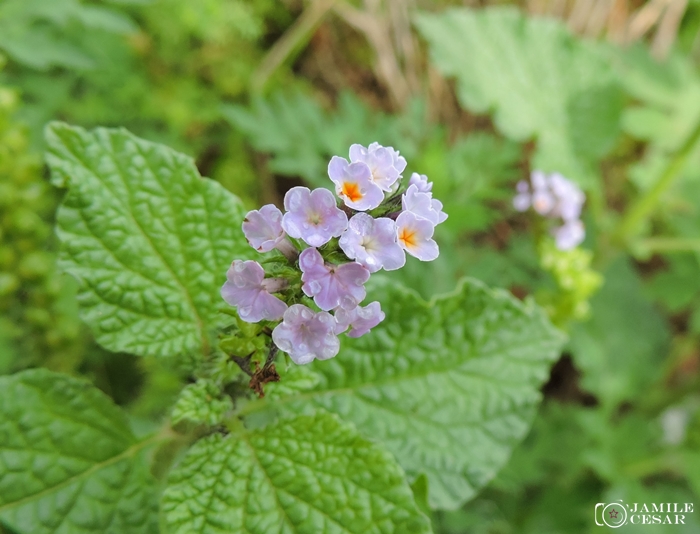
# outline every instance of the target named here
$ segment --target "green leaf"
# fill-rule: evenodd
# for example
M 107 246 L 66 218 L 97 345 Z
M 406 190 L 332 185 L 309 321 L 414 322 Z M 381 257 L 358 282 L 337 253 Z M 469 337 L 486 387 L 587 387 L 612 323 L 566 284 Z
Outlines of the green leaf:
M 625 110 L 622 123 L 623 129 L 634 138 L 649 142 L 643 158 L 630 168 L 630 177 L 641 190 L 649 189 L 667 165 L 675 152 L 680 149 L 700 119 L 700 78 L 692 61 L 680 56 L 672 56 L 667 62 L 660 64 L 652 58 L 647 50 L 640 46 L 620 54 L 620 66 L 626 91 L 639 103 Z M 700 174 L 700 152 L 697 148 L 682 171 L 683 178 L 697 178 Z
M 280 381 L 267 384 L 265 392 L 267 398 L 270 400 L 287 397 L 298 392 L 309 390 L 316 386 L 320 380 L 318 374 L 309 369 L 308 366 L 302 366 L 294 364 L 290 364 L 288 368 L 280 368 L 277 373 L 280 374 Z
M 86 28 L 98 29 L 117 34 L 127 34 L 136 32 L 138 28 L 128 17 L 112 9 L 101 7 L 86 5 L 76 11 L 75 16 Z
M 30 370 L 0 378 L 0 521 L 19 534 L 93 533 L 108 534 L 129 534 L 152 533 L 157 525 L 156 489 L 140 452 L 154 440 L 137 441 L 129 428 L 125 415 L 102 393 L 84 381 L 43 370 Z
M 692 254 L 675 254 L 665 258 L 668 267 L 655 273 L 649 282 L 648 292 L 651 297 L 663 303 L 671 312 L 676 313 L 682 312 L 700 297 L 700 256 Z
M 210 331 L 221 321 L 217 310 L 222 304 L 218 290 L 225 280 L 225 272 L 233 258 L 247 258 L 252 252 L 240 230 L 244 212 L 238 199 L 214 182 L 200 177 L 192 159 L 161 145 L 144 141 L 123 130 L 98 129 L 92 132 L 58 123 L 47 126 L 48 160 L 55 184 L 68 187 L 68 192 L 58 212 L 57 232 L 61 242 L 60 266 L 78 279 L 81 314 L 101 345 L 110 350 L 130 352 L 139 355 L 169 356 L 208 352 Z
M 93 51 L 79 38 L 96 31 L 122 34 L 134 32 L 138 28 L 128 17 L 113 9 L 82 4 L 77 0 L 53 0 L 48 4 L 41 0 L 4 0 L 0 5 L 0 50 L 4 50 L 13 60 L 30 68 L 45 71 L 54 66 L 84 71 L 96 67 Z
M 204 424 L 212 426 L 221 422 L 225 414 L 233 408 L 230 396 L 222 396 L 221 389 L 211 381 L 200 379 L 196 383 L 187 385 L 182 391 L 172 410 L 171 420 L 173 425 L 183 421 L 188 421 L 195 424 Z
M 327 166 L 331 155 L 346 155 L 350 145 L 356 143 L 367 145 L 375 141 L 385 145 L 394 145 L 408 159 L 417 154 L 419 141 L 433 130 L 424 126 L 424 105 L 418 101 L 412 102 L 406 113 L 397 116 L 387 115 L 372 109 L 351 93 L 345 92 L 340 95 L 337 109 L 332 113 L 327 113 L 316 100 L 299 92 L 280 91 L 267 99 L 255 98 L 249 108 L 241 106 L 225 106 L 222 113 L 234 126 L 248 137 L 251 143 L 258 151 L 271 153 L 270 170 L 283 175 L 300 176 L 313 186 L 332 187 L 327 174 Z
M 438 233 L 447 231 L 455 235 L 466 232 L 485 231 L 497 220 L 504 217 L 504 211 L 500 204 L 496 210 L 490 204 L 504 200 L 510 202 L 513 195 L 513 183 L 521 173 L 517 166 L 522 157 L 519 145 L 486 133 L 474 133 L 457 140 L 450 147 L 444 137 L 436 137 L 427 146 L 422 148 L 417 168 L 429 172 L 429 179 L 434 182 L 433 194 L 443 202 L 445 211 L 450 216 L 439 228 Z
M 629 167 L 628 175 L 640 191 L 648 191 L 660 178 L 692 134 L 700 119 L 700 77 L 692 60 L 680 55 L 673 55 L 661 64 L 651 57 L 648 51 L 640 46 L 620 53 L 619 67 L 626 90 L 638 103 L 625 109 L 622 125 L 625 131 L 635 138 L 647 142 L 643 157 Z M 656 217 L 670 224 L 668 231 L 695 239 L 700 220 L 700 144 L 696 143 L 683 164 L 677 170 L 677 175 L 660 199 Z
M 293 413 L 321 407 L 355 424 L 363 435 L 383 441 L 412 479 L 425 472 L 429 483 L 429 502 L 433 507 L 456 508 L 470 498 L 495 475 L 508 458 L 513 448 L 526 435 L 541 396 L 538 389 L 547 377 L 550 362 L 558 356 L 564 338 L 532 302 L 521 303 L 504 291 L 489 289 L 477 281 L 467 280 L 452 294 L 427 303 L 411 292 L 392 284 L 385 284 L 371 296 L 382 303 L 387 319 L 370 334 L 357 339 L 344 338 L 340 354 L 335 359 L 311 365 L 321 378 L 319 385 L 309 392 L 279 401 L 271 406 Z
M 161 506 L 169 534 L 205 534 L 243 532 L 254 534 L 282 533 L 286 534 L 349 533 L 365 534 L 380 533 L 431 533 L 429 521 L 417 508 L 403 472 L 391 455 L 379 445 L 360 437 L 351 425 L 342 423 L 334 416 L 322 412 L 279 422 L 259 430 L 225 436 L 214 434 L 197 442 L 173 472 L 162 499 Z
M 645 296 L 641 280 L 630 264 L 623 261 L 616 261 L 604 273 L 604 284 L 600 290 L 591 300 L 592 317 L 588 322 L 576 325 L 572 332 L 570 345 L 576 365 L 584 372 L 581 384 L 582 388 L 597 396 L 602 403 L 610 407 L 644 394 L 655 380 L 659 379 L 663 359 L 668 352 L 670 336 L 669 328 L 664 319 Z
M 545 171 L 557 171 L 584 185 L 591 185 L 595 175 L 593 165 L 613 147 L 619 133 L 619 119 L 623 102 L 614 73 L 597 44 L 575 40 L 561 22 L 542 18 L 529 18 L 512 8 L 494 8 L 478 10 L 462 9 L 449 9 L 441 14 L 422 14 L 417 17 L 417 26 L 429 44 L 433 61 L 445 75 L 457 77 L 459 102 L 468 110 L 479 113 L 493 112 L 494 122 L 501 132 L 514 140 L 523 141 L 536 137 L 537 144 L 532 165 Z

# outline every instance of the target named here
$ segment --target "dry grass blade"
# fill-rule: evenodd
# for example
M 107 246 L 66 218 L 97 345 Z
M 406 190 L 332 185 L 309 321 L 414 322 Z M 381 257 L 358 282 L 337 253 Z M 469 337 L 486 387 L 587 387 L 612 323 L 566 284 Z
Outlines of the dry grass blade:
M 251 79 L 251 86 L 254 92 L 261 92 L 264 88 L 271 76 L 283 62 L 303 45 L 311 36 L 326 14 L 333 6 L 336 0 L 314 0 L 303 12 L 294 23 L 270 49 Z

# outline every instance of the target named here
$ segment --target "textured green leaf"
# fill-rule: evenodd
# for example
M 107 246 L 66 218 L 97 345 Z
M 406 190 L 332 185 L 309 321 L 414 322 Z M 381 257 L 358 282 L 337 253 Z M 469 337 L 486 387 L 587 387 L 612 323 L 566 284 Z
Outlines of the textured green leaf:
M 171 420 L 174 425 L 182 421 L 187 421 L 197 424 L 215 425 L 221 422 L 225 413 L 233 408 L 230 396 L 223 396 L 220 388 L 211 381 L 202 379 L 195 383 L 187 385 L 182 391 L 172 410 Z
M 62 243 L 60 265 L 78 280 L 81 314 L 101 344 L 112 351 L 125 351 L 140 355 L 164 356 L 206 351 L 209 345 L 209 332 L 219 321 L 217 309 L 220 305 L 219 288 L 224 281 L 226 270 L 234 258 L 245 258 L 253 253 L 239 228 L 244 214 L 239 200 L 215 182 L 200 177 L 191 158 L 160 145 L 142 140 L 123 130 L 98 129 L 92 132 L 54 122 L 47 128 L 46 136 L 49 147 L 47 158 L 55 183 L 68 187 L 68 192 L 58 212 L 58 235 Z
M 359 436 L 352 426 L 339 422 L 335 416 L 323 412 L 279 421 L 260 430 L 225 436 L 214 434 L 196 443 L 170 477 L 170 483 L 163 496 L 161 508 L 170 534 L 212 534 L 217 533 L 282 534 L 355 533 L 359 534 L 390 533 L 403 534 L 431 532 L 429 521 L 417 508 L 403 472 L 391 455 L 380 446 Z
M 450 9 L 440 14 L 422 14 L 417 19 L 418 28 L 429 43 L 433 61 L 444 74 L 457 77 L 459 101 L 469 110 L 480 113 L 493 112 L 495 124 L 506 136 L 522 141 L 534 137 L 538 140 L 533 165 L 546 171 L 557 171 L 585 185 L 592 183 L 593 169 L 592 164 L 612 148 L 619 132 L 619 119 L 623 102 L 613 71 L 596 44 L 575 40 L 562 23 L 552 19 L 528 18 L 512 8 L 473 9 Z
M 0 521 L 19 534 L 74 534 L 93 533 L 108 534 L 153 533 L 157 524 L 156 489 L 140 453 L 151 441 L 137 441 L 129 428 L 126 417 L 106 396 L 86 382 L 44 370 L 32 370 L 0 378 Z
M 530 302 L 523 304 L 505 292 L 490 290 L 477 281 L 467 280 L 452 294 L 427 303 L 412 293 L 392 284 L 385 284 L 371 297 L 380 300 L 387 316 L 385 321 L 370 334 L 357 339 L 344 338 L 340 354 L 333 360 L 311 364 L 322 380 L 312 391 L 278 401 L 284 411 L 302 411 L 315 407 L 322 407 L 355 424 L 363 435 L 383 441 L 412 478 L 424 472 L 429 480 L 429 501 L 432 507 L 455 508 L 471 497 L 497 473 L 529 428 L 540 398 L 539 387 L 547 377 L 550 362 L 558 356 L 563 337 L 549 322 L 542 311 Z

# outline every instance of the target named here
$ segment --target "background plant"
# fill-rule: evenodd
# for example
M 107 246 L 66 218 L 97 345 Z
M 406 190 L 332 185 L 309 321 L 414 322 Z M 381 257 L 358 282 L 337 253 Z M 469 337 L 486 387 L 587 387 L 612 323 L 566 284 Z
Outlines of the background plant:
M 46 421 L 45 407 L 76 402 L 65 416 L 73 420 L 89 404 L 100 414 L 79 423 L 87 441 L 106 440 L 103 454 L 79 460 L 60 455 L 83 443 L 38 440 L 31 461 L 50 458 L 67 471 L 43 482 L 60 485 L 77 506 L 40 525 L 29 520 L 45 502 L 16 493 L 16 477 L 29 460 L 4 451 L 0 482 L 0 522 L 11 532 L 53 532 L 57 524 L 106 532 L 106 523 L 80 524 L 80 483 L 99 501 L 105 480 L 131 497 L 119 500 L 111 527 L 116 532 L 155 529 L 157 497 L 169 479 L 160 509 L 174 531 L 187 531 L 191 519 L 178 497 L 205 483 L 194 475 L 205 464 L 258 476 L 248 463 L 250 449 L 285 458 L 285 451 L 266 449 L 266 439 L 287 440 L 275 418 L 301 417 L 311 442 L 324 432 L 393 474 L 385 482 L 396 485 L 397 510 L 412 510 L 414 499 L 430 516 L 434 532 L 586 532 L 594 504 L 615 499 L 692 502 L 698 496 L 698 336 L 700 332 L 698 268 L 698 5 L 648 2 L 570 2 L 557 12 L 556 2 L 445 11 L 450 5 L 400 2 L 123 2 L 8 2 L 0 10 L 0 48 L 8 60 L 2 73 L 1 222 L 0 366 L 6 374 L 3 390 L 25 400 L 20 406 L 2 398 L 3 422 L 34 412 L 37 429 Z M 427 173 L 451 218 L 437 229 L 442 256 L 428 267 L 415 261 L 373 289 L 396 300 L 395 324 L 416 326 L 401 310 L 425 306 L 394 284 L 410 285 L 426 299 L 452 291 L 427 314 L 438 324 L 439 311 L 454 306 L 465 312 L 467 325 L 502 305 L 519 315 L 529 306 L 470 282 L 453 291 L 464 274 L 519 297 L 533 296 L 570 339 L 547 376 L 548 361 L 533 363 L 520 397 L 515 386 L 490 390 L 488 395 L 513 399 L 512 433 L 504 435 L 494 412 L 480 412 L 476 425 L 503 439 L 496 447 L 460 426 L 478 412 L 481 381 L 451 390 L 441 381 L 430 390 L 406 378 L 395 389 L 363 380 L 388 369 L 367 367 L 365 354 L 400 365 L 382 339 L 344 346 L 337 360 L 308 372 L 291 367 L 262 403 L 240 406 L 239 374 L 222 353 L 186 350 L 202 332 L 193 326 L 168 350 L 140 347 L 114 326 L 130 323 L 113 300 L 131 295 L 88 277 L 106 262 L 82 264 L 85 228 L 76 230 L 81 206 L 101 190 L 93 180 L 66 182 L 60 268 L 53 263 L 59 245 L 50 230 L 62 192 L 49 187 L 41 161 L 43 127 L 52 118 L 86 126 L 125 126 L 142 138 L 167 144 L 194 157 L 197 169 L 239 196 L 248 209 L 279 200 L 291 185 L 325 186 L 325 161 L 354 143 L 378 142 L 399 148 L 413 170 Z M 514 184 L 535 168 L 562 172 L 586 190 L 586 242 L 566 262 L 538 240 L 537 220 L 511 209 Z M 471 354 L 465 342 L 449 346 L 450 358 L 466 358 L 467 372 L 448 357 L 447 374 L 465 381 L 474 371 L 508 381 L 494 361 Z M 215 464 L 220 437 L 197 439 L 224 424 L 234 435 L 241 419 L 253 448 L 224 446 L 229 465 Z M 434 462 L 464 476 L 446 480 L 406 453 L 430 449 Z M 233 260 L 238 224 L 229 222 L 228 253 L 205 269 L 214 278 Z M 41 367 L 87 378 L 120 405 L 122 411 L 83 382 L 26 367 Z M 235 332 L 238 326 L 219 315 L 212 302 L 196 310 Z M 398 436 L 444 436 L 433 443 L 398 444 Z M 163 302 L 179 303 L 167 313 L 188 321 L 179 298 L 166 291 Z M 17 448 L 31 452 L 18 429 L 2 427 Z M 81 153 L 76 147 L 65 176 L 80 176 Z M 388 399 L 405 414 L 375 412 L 378 399 Z M 456 427 L 454 441 L 430 425 L 439 421 Z M 528 433 L 537 388 L 545 401 Z M 456 400 L 454 409 L 443 412 L 441 390 Z M 420 391 L 427 404 L 411 404 L 406 392 Z M 401 485 L 398 465 L 407 472 L 412 492 Z M 238 515 L 216 514 L 230 530 Z M 116 431 L 99 435 L 100 421 L 109 421 Z M 262 502 L 285 488 L 277 480 Z M 72 144 L 54 139 L 52 154 Z M 432 381 L 444 377 L 425 361 Z M 229 503 L 246 492 L 220 494 Z M 106 293 L 89 293 L 85 279 Z M 380 437 L 384 445 L 370 444 L 363 436 Z M 416 422 L 404 413 L 431 414 Z M 259 521 L 280 521 L 271 511 Z M 64 269 L 84 280 L 76 286 Z

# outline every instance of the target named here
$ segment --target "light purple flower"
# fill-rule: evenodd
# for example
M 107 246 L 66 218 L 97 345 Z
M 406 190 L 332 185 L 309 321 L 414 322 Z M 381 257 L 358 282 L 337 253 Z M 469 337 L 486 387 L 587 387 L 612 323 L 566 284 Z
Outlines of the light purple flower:
M 531 204 L 534 210 L 541 215 L 550 215 L 555 205 L 555 198 L 550 189 L 546 175 L 540 171 L 533 171 L 531 174 L 532 192 L 531 199 Z
M 284 199 L 284 206 L 287 211 L 284 215 L 282 221 L 282 227 L 290 236 L 302 239 L 311 246 L 318 247 L 328 242 L 331 238 L 340 236 L 347 226 L 347 215 L 336 206 L 336 202 L 332 193 L 326 189 L 320 188 L 310 191 L 307 187 L 296 186 L 287 192 Z
M 554 230 L 554 235 L 557 248 L 565 251 L 574 248 L 580 244 L 585 237 L 585 231 L 583 223 L 579 220 L 565 222 L 565 224 Z
M 432 238 L 434 231 L 434 226 L 431 221 L 421 217 L 410 211 L 404 211 L 398 217 L 396 221 L 398 244 L 407 252 L 422 261 L 431 261 L 437 258 L 439 254 L 439 249 L 437 244 Z
M 351 310 L 340 309 L 334 314 L 338 325 L 335 332 L 339 334 L 345 331 L 349 327 L 352 329 L 346 335 L 355 338 L 360 337 L 368 332 L 384 320 L 385 314 L 381 310 L 380 303 L 375 301 L 364 307 L 357 307 Z
M 446 220 L 448 216 L 442 210 L 443 205 L 440 201 L 432 198 L 432 193 L 419 191 L 417 185 L 410 185 L 402 197 L 402 207 L 404 211 L 409 211 L 422 218 L 428 220 L 434 225 L 440 224 Z
M 405 158 L 399 155 L 399 152 L 390 147 L 384 147 L 375 142 L 366 148 L 358 144 L 353 144 L 350 148 L 349 154 L 351 163 L 359 162 L 366 163 L 370 170 L 373 182 L 385 191 L 391 191 L 393 185 L 400 177 L 407 164 Z
M 382 268 L 386 270 L 395 270 L 404 266 L 406 260 L 404 252 L 397 242 L 396 225 L 394 221 L 388 218 L 379 218 L 375 219 L 365 213 L 358 213 L 350 219 L 346 232 L 340 237 L 339 244 L 341 248 L 349 258 L 353 259 L 365 267 L 371 272 L 375 272 Z
M 352 262 L 339 265 L 325 263 L 320 253 L 314 247 L 303 250 L 299 258 L 299 264 L 302 271 L 303 290 L 306 295 L 314 297 L 315 303 L 323 310 L 327 311 L 340 307 L 347 309 L 354 309 L 367 295 L 363 284 L 369 279 L 370 274 L 368 270 L 358 263 Z
M 519 211 L 524 211 L 531 206 L 539 214 L 553 218 L 559 217 L 567 221 L 574 221 L 580 217 L 582 207 L 585 200 L 585 195 L 577 185 L 557 173 L 546 175 L 541 171 L 532 171 L 531 176 L 532 191 L 526 182 L 521 181 L 516 185 L 518 193 L 513 200 L 514 207 Z
M 334 155 L 328 165 L 328 175 L 335 184 L 336 193 L 348 207 L 356 210 L 363 211 L 378 207 L 384 199 L 384 194 L 381 188 L 373 182 L 370 168 L 364 162 L 349 163 L 343 158 Z
M 429 181 L 426 175 L 423 175 L 413 172 L 409 180 L 409 185 L 415 185 L 419 192 L 427 193 L 432 191 L 433 183 Z
M 530 207 L 531 203 L 531 197 L 529 184 L 526 181 L 522 180 L 516 184 L 517 193 L 513 200 L 513 205 L 516 210 L 520 212 L 524 212 Z
M 285 233 L 282 227 L 282 220 L 283 214 L 277 207 L 272 204 L 263 206 L 258 210 L 249 211 L 246 215 L 242 227 L 245 236 L 249 244 L 254 248 L 260 252 L 268 252 L 274 249 L 285 237 Z
M 283 351 L 289 354 L 293 361 L 298 364 L 307 364 L 315 359 L 326 360 L 337 355 L 340 345 L 335 330 L 337 326 L 335 318 L 326 311 L 315 313 L 306 306 L 299 304 L 293 304 L 284 313 L 283 321 L 272 331 L 272 338 L 275 344 Z
M 563 177 L 561 174 L 555 173 L 549 176 L 549 180 L 550 188 L 556 199 L 555 213 L 566 221 L 571 221 L 579 218 L 583 204 L 585 201 L 585 195 L 577 185 Z
M 245 322 L 256 323 L 264 319 L 273 321 L 281 319 L 287 307 L 283 301 L 271 294 L 286 287 L 287 281 L 282 279 L 264 279 L 265 273 L 261 265 L 254 261 L 249 260 L 245 261 L 235 260 L 227 272 L 227 279 L 221 290 L 221 296 L 229 304 L 236 307 L 240 318 Z

